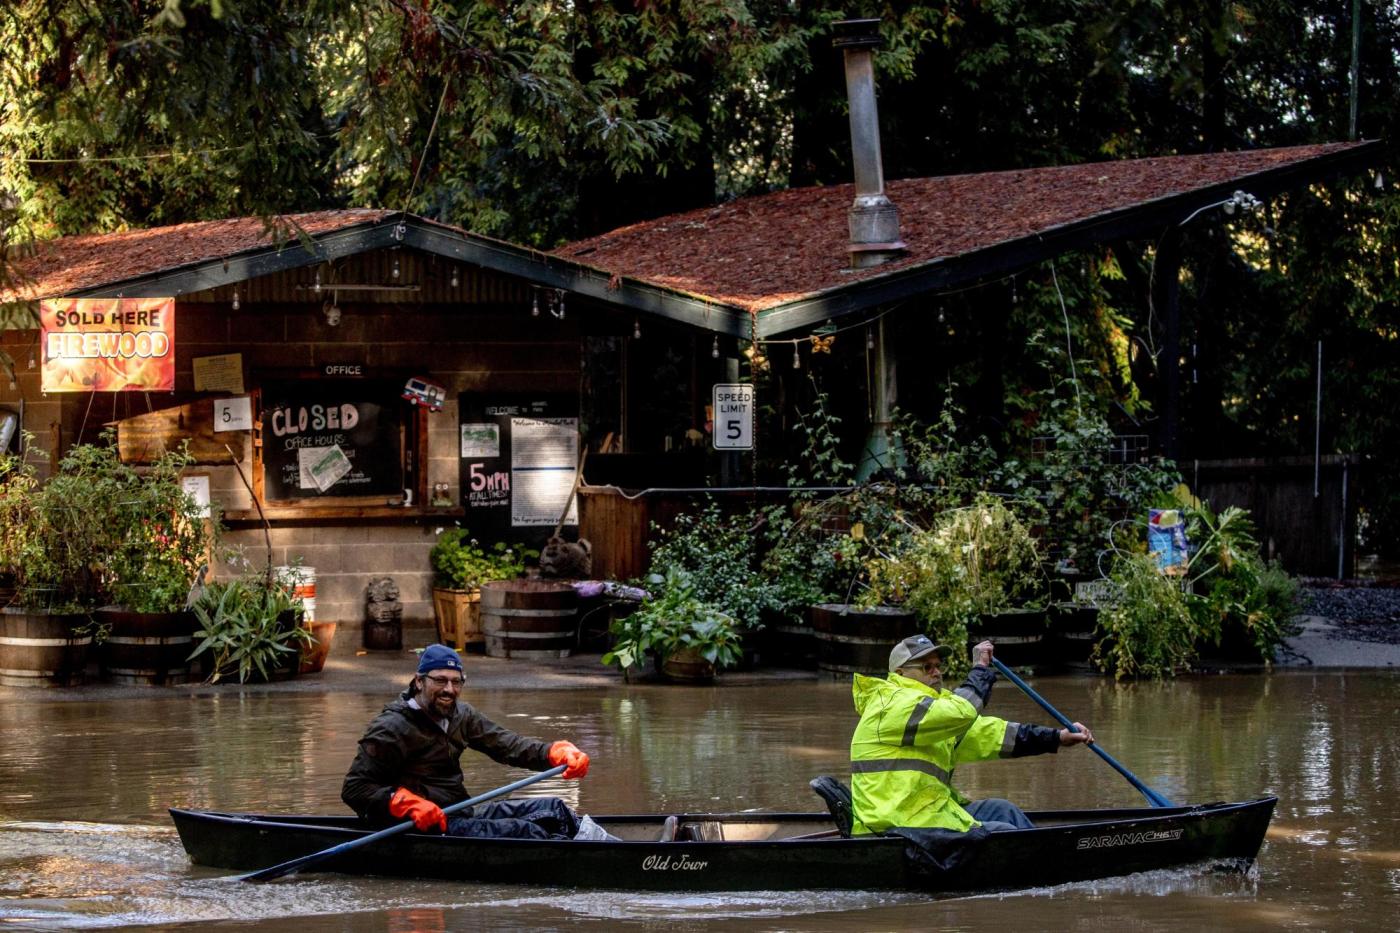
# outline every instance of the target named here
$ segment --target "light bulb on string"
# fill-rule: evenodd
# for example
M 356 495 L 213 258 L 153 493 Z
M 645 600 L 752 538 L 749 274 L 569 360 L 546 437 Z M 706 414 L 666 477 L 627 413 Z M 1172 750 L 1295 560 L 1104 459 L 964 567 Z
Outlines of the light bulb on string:
M 720 351 L 718 337 L 715 335 L 712 345 L 711 357 L 714 359 L 718 359 L 720 355 Z
M 798 342 L 794 340 L 793 343 L 793 369 L 800 369 L 801 365 L 799 353 L 799 347 Z
M 633 339 L 641 339 L 641 331 L 639 319 L 635 318 L 634 319 Z
M 459 286 L 459 277 L 458 270 L 454 265 L 451 275 L 450 286 L 455 289 Z
M 391 270 L 391 277 L 396 280 L 400 278 L 400 266 L 398 257 L 396 255 L 393 259 Z
M 536 290 L 533 295 L 532 306 L 531 313 L 532 317 L 538 318 L 540 315 L 540 307 L 538 290 Z
M 234 311 L 238 311 L 240 309 L 241 305 L 238 289 L 235 287 L 232 295 L 231 306 Z
M 873 330 L 869 327 L 867 327 L 867 331 L 866 350 L 873 350 L 875 347 L 875 342 Z
M 940 324 L 945 322 L 946 319 L 944 310 L 941 307 L 938 312 L 938 321 Z
M 315 278 L 313 286 L 313 292 L 318 293 L 322 292 L 321 270 L 317 267 L 315 274 Z

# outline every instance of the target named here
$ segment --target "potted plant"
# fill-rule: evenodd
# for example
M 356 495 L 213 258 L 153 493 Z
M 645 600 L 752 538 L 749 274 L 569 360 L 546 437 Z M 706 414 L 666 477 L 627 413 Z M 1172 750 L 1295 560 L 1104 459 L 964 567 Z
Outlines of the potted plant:
M 735 622 L 742 645 L 741 655 L 744 663 L 751 663 L 757 652 L 757 636 L 765 627 L 764 618 L 771 615 L 778 605 L 778 591 L 771 576 L 763 572 L 760 554 L 763 535 L 759 531 L 769 526 L 769 517 L 759 509 L 727 514 L 712 502 L 697 512 L 680 514 L 667 529 L 656 528 L 658 534 L 652 545 L 650 576 L 666 581 L 675 572 L 683 575 L 692 598 L 696 601 L 719 610 Z
M 693 577 L 674 567 L 666 577 L 652 579 L 655 595 L 634 612 L 612 622 L 613 648 L 601 658 L 604 664 L 616 664 L 626 674 L 650 656 L 655 658 L 658 670 L 669 679 L 687 682 L 703 682 L 713 679 L 719 669 L 734 666 L 740 660 L 741 650 L 738 625 L 731 616 L 696 598 Z
M 149 468 L 140 471 L 122 462 L 111 446 L 100 455 L 121 502 L 108 519 L 118 523 L 109 560 L 111 604 L 98 609 L 95 616 L 108 632 L 99 653 L 105 677 L 116 682 L 161 684 L 186 682 L 191 674 L 188 656 L 198 622 L 190 607 L 193 592 L 201 581 L 220 526 L 216 519 L 205 519 L 199 505 L 183 489 L 179 474 L 192 461 L 185 449 L 164 453 Z
M 286 582 L 269 569 L 244 573 L 226 581 L 215 581 L 208 586 L 192 608 L 200 627 L 195 634 L 197 644 L 189 659 L 204 659 L 209 671 L 208 683 L 236 676 L 239 683 L 291 678 L 298 672 L 301 652 L 313 642 L 311 632 L 303 626 L 300 602 Z
M 913 530 L 894 551 L 866 560 L 871 584 L 861 598 L 862 605 L 903 605 L 913 611 L 930 636 L 942 644 L 963 645 L 973 638 L 990 637 L 1005 643 L 1032 645 L 1038 643 L 1046 628 L 1044 609 L 1028 608 L 1027 603 L 1041 593 L 1041 575 L 1037 547 L 1027 527 L 997 498 L 980 495 L 972 505 L 939 512 L 929 527 Z
M 14 602 L 0 611 L 0 668 L 8 672 L 0 677 L 0 682 L 18 685 L 73 685 L 84 681 L 88 648 L 104 634 L 90 613 L 106 600 L 111 572 L 110 561 L 120 535 L 122 502 L 115 482 L 106 469 L 110 460 L 105 448 L 92 445 L 73 446 L 50 479 L 41 482 L 30 465 L 8 454 L 0 466 L 0 558 L 14 578 Z
M 538 552 L 498 541 L 488 550 L 465 528 L 455 526 L 440 533 L 429 555 L 433 573 L 433 602 L 439 642 L 464 651 L 468 644 L 482 644 L 484 640 L 479 614 L 480 586 L 485 582 L 517 578 L 524 574 L 526 558 L 538 557 Z

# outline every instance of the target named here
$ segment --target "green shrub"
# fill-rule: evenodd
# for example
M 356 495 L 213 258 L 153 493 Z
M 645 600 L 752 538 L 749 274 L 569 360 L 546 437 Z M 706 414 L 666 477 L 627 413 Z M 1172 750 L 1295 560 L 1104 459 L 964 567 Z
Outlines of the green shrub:
M 673 567 L 665 578 L 655 583 L 652 597 L 633 613 L 614 621 L 610 627 L 613 638 L 613 648 L 601 658 L 604 664 L 616 664 L 625 673 L 654 653 L 663 658 L 682 648 L 692 648 L 717 668 L 732 667 L 741 657 L 738 622 L 732 617 L 696 596 L 698 579 L 682 570 Z
M 1118 558 L 1111 578 L 1119 590 L 1117 598 L 1100 610 L 1098 628 L 1100 635 L 1093 650 L 1091 660 L 1096 666 L 1120 679 L 1139 677 L 1166 677 L 1188 667 L 1195 658 L 1200 631 L 1190 603 L 1179 579 L 1159 573 L 1155 559 L 1149 554 L 1128 554 Z
M 498 541 L 488 549 L 482 547 L 466 528 L 457 527 L 442 530 L 428 556 L 434 572 L 434 587 L 461 590 L 477 589 L 484 582 L 517 578 L 524 575 L 526 558 L 538 557 L 538 551 Z

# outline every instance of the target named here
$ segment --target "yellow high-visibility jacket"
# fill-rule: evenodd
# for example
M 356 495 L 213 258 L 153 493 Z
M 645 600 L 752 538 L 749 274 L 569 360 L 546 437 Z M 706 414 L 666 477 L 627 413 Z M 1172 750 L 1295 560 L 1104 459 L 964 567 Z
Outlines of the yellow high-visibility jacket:
M 970 801 L 952 786 L 952 772 L 960 763 L 1051 752 L 1058 749 L 1058 731 L 980 715 L 995 680 L 995 671 L 978 666 L 956 691 L 937 690 L 893 672 L 885 679 L 855 674 L 853 685 L 854 706 L 861 717 L 851 742 L 853 834 L 879 833 L 895 827 L 942 828 L 964 832 L 979 824 L 962 807 Z

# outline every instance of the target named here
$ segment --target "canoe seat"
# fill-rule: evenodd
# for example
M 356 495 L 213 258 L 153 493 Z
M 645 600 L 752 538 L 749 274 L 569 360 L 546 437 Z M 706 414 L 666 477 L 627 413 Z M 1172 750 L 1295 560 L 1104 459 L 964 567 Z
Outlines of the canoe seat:
M 839 780 L 831 776 L 824 775 L 810 780 L 809 785 L 825 802 L 835 822 L 836 827 L 842 837 L 850 837 L 853 823 L 853 810 L 851 793 L 848 787 Z
M 675 842 L 677 830 L 679 823 L 677 816 L 673 815 L 669 815 L 664 820 L 659 842 Z

